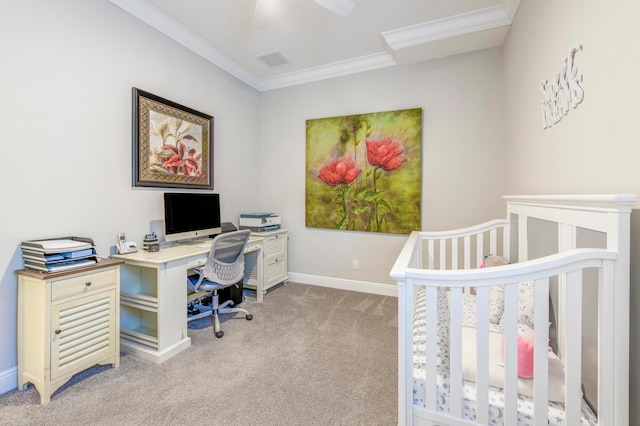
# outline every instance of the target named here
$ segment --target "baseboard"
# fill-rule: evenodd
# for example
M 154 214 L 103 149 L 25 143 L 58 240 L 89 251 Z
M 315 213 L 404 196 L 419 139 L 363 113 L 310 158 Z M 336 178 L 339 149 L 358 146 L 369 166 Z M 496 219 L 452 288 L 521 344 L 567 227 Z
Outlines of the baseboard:
M 0 372 L 0 394 L 3 394 L 7 392 L 11 391 L 17 388 L 18 383 L 17 376 L 17 367 L 14 367 L 7 370 Z
M 387 296 L 398 297 L 397 286 L 390 284 L 385 284 L 361 281 L 351 280 L 336 278 L 304 274 L 294 273 L 289 272 L 289 281 L 297 283 L 340 289 L 345 290 L 361 292 Z

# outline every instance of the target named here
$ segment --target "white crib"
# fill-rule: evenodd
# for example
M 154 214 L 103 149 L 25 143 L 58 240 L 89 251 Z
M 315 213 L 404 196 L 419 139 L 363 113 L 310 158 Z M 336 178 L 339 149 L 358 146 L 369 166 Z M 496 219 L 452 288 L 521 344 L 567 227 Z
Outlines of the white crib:
M 629 330 L 630 212 L 636 200 L 636 195 L 556 195 L 552 196 L 507 196 L 507 219 L 449 232 L 412 232 L 390 274 L 398 283 L 399 322 L 398 339 L 399 354 L 398 425 L 535 424 L 568 424 L 627 425 L 629 408 Z M 525 310 L 527 293 L 531 295 L 531 324 L 533 328 L 533 379 L 518 378 L 518 328 Z M 504 288 L 504 311 L 499 326 L 489 314 L 495 305 L 492 285 Z M 512 261 L 510 265 L 477 269 L 488 253 L 504 256 Z M 497 362 L 496 344 L 504 347 Z

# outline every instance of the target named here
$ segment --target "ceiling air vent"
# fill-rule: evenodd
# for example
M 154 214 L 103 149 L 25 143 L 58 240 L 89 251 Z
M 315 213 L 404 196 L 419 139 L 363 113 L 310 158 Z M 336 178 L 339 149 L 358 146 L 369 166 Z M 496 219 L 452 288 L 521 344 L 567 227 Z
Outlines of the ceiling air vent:
M 278 52 L 274 52 L 269 53 L 256 57 L 259 59 L 270 67 L 274 67 L 288 63 L 290 62 Z

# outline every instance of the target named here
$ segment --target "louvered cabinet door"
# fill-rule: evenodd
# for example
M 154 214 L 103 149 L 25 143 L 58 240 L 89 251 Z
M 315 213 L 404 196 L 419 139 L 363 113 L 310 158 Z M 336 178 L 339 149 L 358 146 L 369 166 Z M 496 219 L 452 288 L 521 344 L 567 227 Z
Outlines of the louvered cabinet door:
M 25 390 L 30 382 L 40 394 L 42 404 L 49 403 L 52 394 L 76 374 L 98 364 L 111 364 L 115 367 L 119 367 L 120 277 L 120 265 L 125 262 L 102 258 L 99 264 L 75 270 L 48 274 L 26 269 L 18 271 L 18 328 L 17 332 L 18 372 L 18 389 Z
M 284 229 L 273 233 L 265 238 L 263 243 L 264 261 L 264 270 L 263 274 L 264 286 L 264 291 L 280 283 L 288 280 L 287 253 L 287 246 L 288 232 Z
M 96 364 L 106 356 L 114 353 L 116 344 L 115 339 L 117 332 L 115 320 L 116 299 L 114 290 L 102 292 L 67 302 L 52 305 L 51 339 L 51 381 L 55 380 L 66 375 L 73 374 L 79 370 Z

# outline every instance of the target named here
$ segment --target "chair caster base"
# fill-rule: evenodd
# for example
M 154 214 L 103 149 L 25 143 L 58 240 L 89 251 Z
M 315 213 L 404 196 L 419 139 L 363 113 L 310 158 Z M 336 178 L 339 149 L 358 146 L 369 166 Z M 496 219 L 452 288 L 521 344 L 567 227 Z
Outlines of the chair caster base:
M 251 320 L 253 319 L 253 315 L 251 314 L 247 314 L 246 316 L 246 320 L 250 321 Z
M 215 332 L 215 336 L 218 338 L 222 338 L 224 334 L 224 332 L 222 331 L 217 331 L 219 332 Z

